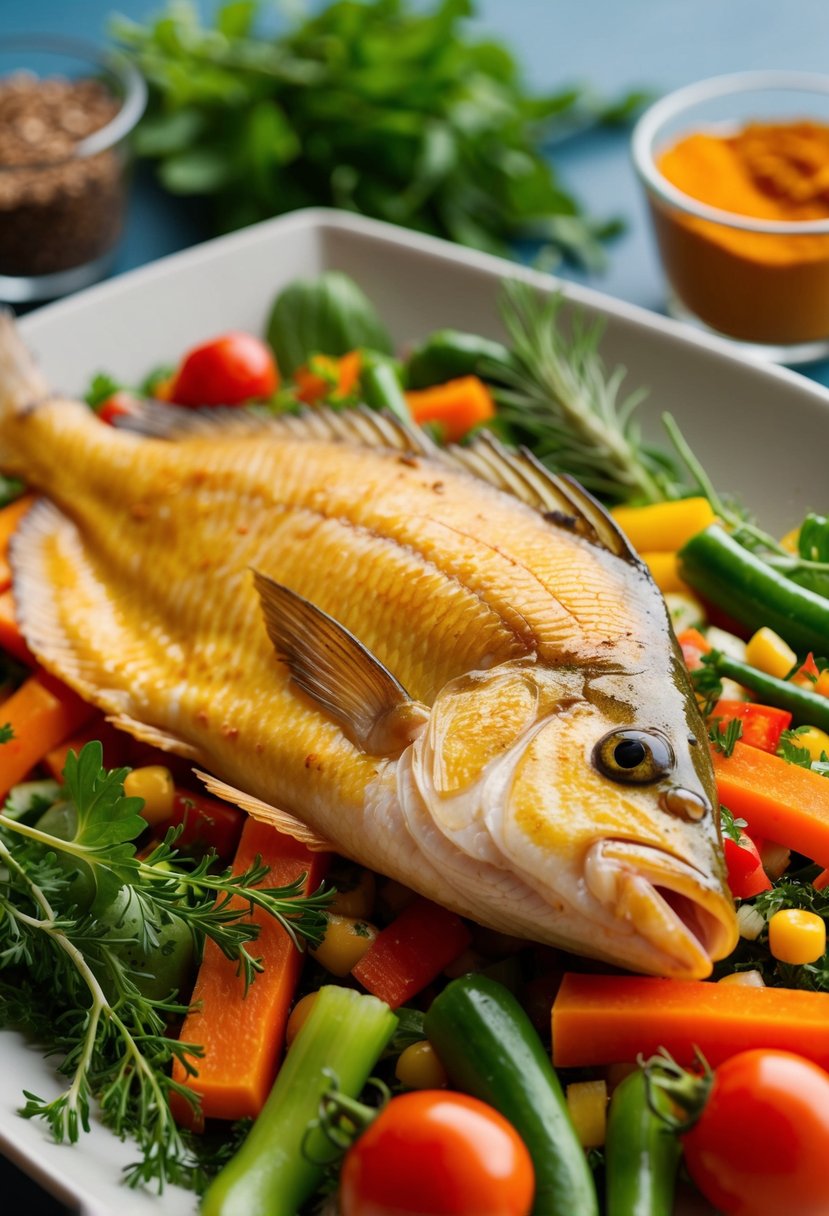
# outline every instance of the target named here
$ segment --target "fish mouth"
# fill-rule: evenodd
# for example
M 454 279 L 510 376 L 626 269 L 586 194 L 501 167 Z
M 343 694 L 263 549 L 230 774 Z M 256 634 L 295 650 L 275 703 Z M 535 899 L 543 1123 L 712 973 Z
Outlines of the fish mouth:
M 589 891 L 617 917 L 628 924 L 653 951 L 653 963 L 646 969 L 658 974 L 681 979 L 703 979 L 710 975 L 715 961 L 730 954 L 737 944 L 738 933 L 733 905 L 705 874 L 690 864 L 656 847 L 623 840 L 605 839 L 591 845 L 585 863 L 585 878 Z

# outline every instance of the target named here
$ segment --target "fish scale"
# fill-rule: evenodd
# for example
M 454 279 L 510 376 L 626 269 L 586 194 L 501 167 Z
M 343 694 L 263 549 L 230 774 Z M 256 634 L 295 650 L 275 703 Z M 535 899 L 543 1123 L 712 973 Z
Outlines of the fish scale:
M 0 466 L 47 496 L 27 514 L 10 556 L 20 627 L 38 660 L 139 737 L 190 757 L 211 774 L 208 785 L 279 828 L 338 851 L 485 925 L 658 974 L 702 976 L 736 944 L 736 922 L 725 880 L 705 734 L 659 592 L 609 518 L 579 489 L 486 438 L 464 450 L 436 451 L 425 438 L 366 411 L 269 420 L 238 412 L 203 416 L 147 407 L 132 422 L 144 435 L 116 432 L 78 404 L 50 397 L 8 325 L 0 323 L 0 397 Z M 615 760 L 614 741 L 632 733 L 642 749 L 643 778 Z

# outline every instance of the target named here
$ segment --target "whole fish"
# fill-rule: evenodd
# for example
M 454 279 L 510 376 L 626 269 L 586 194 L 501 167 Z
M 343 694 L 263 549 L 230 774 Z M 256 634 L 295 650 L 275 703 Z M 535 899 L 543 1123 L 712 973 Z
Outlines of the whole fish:
M 484 925 L 649 973 L 701 978 L 737 944 L 735 914 L 724 876 L 714 783 L 705 733 L 659 591 L 611 519 L 581 487 L 483 435 L 469 447 L 443 450 L 389 418 L 361 410 L 261 420 L 244 411 L 193 412 L 149 407 L 134 423 L 142 435 L 103 425 L 84 405 L 53 396 L 7 320 L 0 328 L 0 467 L 42 494 L 12 544 L 14 592 L 21 630 L 41 663 L 131 732 L 210 770 L 210 787 L 314 847 L 329 847 Z

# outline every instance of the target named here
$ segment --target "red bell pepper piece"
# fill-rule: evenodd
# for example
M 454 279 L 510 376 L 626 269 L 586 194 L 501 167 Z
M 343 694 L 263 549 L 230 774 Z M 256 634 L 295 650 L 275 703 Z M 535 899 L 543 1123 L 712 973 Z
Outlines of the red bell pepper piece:
M 471 944 L 471 934 L 459 916 L 423 898 L 417 898 L 381 933 L 353 970 L 352 975 L 369 991 L 395 1008 L 404 1003 L 420 992 Z
M 720 719 L 724 725 L 734 719 L 739 719 L 742 723 L 741 741 L 749 745 L 771 753 L 776 752 L 782 732 L 790 727 L 792 716 L 790 712 L 774 707 L 748 702 L 720 699 L 711 714 L 711 719 Z
M 177 788 L 174 795 L 173 813 L 166 827 L 182 825 L 183 830 L 177 841 L 177 848 L 202 852 L 212 848 L 223 862 L 229 861 L 235 854 L 247 816 L 237 807 L 205 795 Z
M 739 899 L 751 898 L 762 891 L 770 889 L 772 885 L 763 868 L 757 844 L 751 837 L 741 831 L 739 844 L 729 837 L 725 837 L 723 847 L 729 886 L 733 896 Z

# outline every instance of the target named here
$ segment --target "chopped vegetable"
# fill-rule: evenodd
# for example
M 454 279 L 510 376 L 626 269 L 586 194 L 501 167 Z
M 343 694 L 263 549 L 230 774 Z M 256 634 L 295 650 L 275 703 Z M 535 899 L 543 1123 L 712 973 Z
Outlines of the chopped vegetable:
M 726 835 L 723 841 L 723 849 L 727 870 L 729 887 L 735 899 L 748 899 L 771 887 L 771 883 L 766 874 L 755 841 L 741 831 L 738 843 Z
M 679 575 L 677 555 L 673 552 L 646 551 L 639 554 L 642 560 L 648 568 L 652 578 L 663 595 L 688 593 L 689 589 Z
M 8 553 L 10 541 L 22 518 L 28 511 L 34 501 L 34 495 L 24 495 L 10 504 L 0 508 L 0 592 L 6 592 L 11 586 L 11 570 L 8 558 Z
M 734 680 L 757 694 L 766 705 L 779 707 L 790 712 L 794 725 L 807 724 L 829 729 L 829 699 L 822 696 L 789 680 L 783 680 L 767 675 L 748 665 L 718 651 L 710 651 L 702 666 L 704 670 L 703 680 L 712 678 L 714 685 L 724 676 Z M 700 690 L 698 673 L 693 678 L 694 685 Z
M 566 1086 L 566 1100 L 569 1114 L 580 1143 L 586 1149 L 602 1147 L 605 1142 L 607 1119 L 608 1094 L 606 1080 L 598 1080 L 575 1082 Z
M 711 715 L 712 719 L 724 725 L 735 720 L 740 721 L 742 728 L 740 739 L 745 744 L 769 752 L 775 752 L 783 732 L 788 729 L 792 719 L 791 712 L 772 706 L 767 706 L 752 702 L 734 701 L 721 698 L 715 705 Z
M 679 552 L 680 574 L 689 585 L 736 620 L 752 629 L 769 627 L 797 650 L 820 652 L 829 634 L 829 600 L 798 585 L 744 547 L 718 524 L 713 524 L 687 542 Z
M 797 732 L 797 741 L 799 746 L 807 751 L 812 762 L 819 762 L 829 757 L 829 734 L 825 731 L 813 726 L 803 726 Z
M 829 1152 L 829 1078 L 824 1070 L 798 1054 L 776 1050 L 750 1050 L 739 1053 L 701 1077 L 685 1073 L 669 1060 L 657 1058 L 648 1065 L 650 1085 L 663 1091 L 672 1104 L 686 1113 L 684 1117 L 666 1117 L 681 1136 L 685 1167 L 699 1190 L 723 1216 L 776 1216 L 794 1210 L 798 1216 L 824 1216 L 826 1209 L 826 1159 Z
M 202 1202 L 202 1216 L 251 1216 L 255 1213 L 293 1214 L 313 1192 L 321 1179 L 326 1163 L 336 1159 L 337 1152 L 318 1127 L 311 1127 L 318 1115 L 321 1098 L 335 1080 L 339 1094 L 357 1098 L 398 1022 L 386 1005 L 373 997 L 345 989 L 327 986 L 320 989 L 311 1012 L 288 1052 L 266 1104 L 239 1151 L 210 1186 Z
M 348 1150 L 341 1172 L 338 1208 L 343 1216 L 400 1216 L 407 1212 L 424 1216 L 530 1216 L 534 1189 L 533 1166 L 526 1148 L 510 1123 L 485 1103 L 465 1095 L 438 1091 L 424 1091 L 394 1097 Z
M 746 663 L 764 673 L 782 680 L 787 678 L 788 674 L 797 664 L 797 656 L 790 646 L 770 628 L 764 626 L 755 632 L 747 643 L 744 657 Z
M 738 742 L 730 758 L 714 753 L 713 759 L 720 799 L 732 812 L 746 821 L 750 835 L 775 840 L 823 865 L 829 866 L 829 781 L 812 771 L 789 763 L 784 759 Z
M 254 909 L 250 921 L 259 928 L 256 946 L 264 970 L 249 990 L 240 982 L 236 965 L 213 943 L 207 943 L 194 988 L 191 1008 L 180 1030 L 181 1042 L 199 1045 L 203 1053 L 200 1059 L 186 1067 L 177 1061 L 174 1067 L 174 1079 L 200 1097 L 199 1118 L 233 1119 L 258 1116 L 272 1086 L 284 1040 L 285 1029 L 303 957 L 281 926 L 272 920 L 263 909 Z M 302 894 L 317 889 L 327 864 L 327 855 L 311 853 L 296 841 L 277 832 L 272 826 L 248 819 L 232 867 L 234 874 L 243 874 L 258 860 L 268 867 L 265 887 L 288 887 L 300 881 Z M 175 1108 L 177 1116 L 187 1122 L 195 1108 L 179 1100 Z M 234 901 L 230 906 L 241 910 L 244 901 Z M 195 1068 L 196 1075 L 188 1075 L 189 1068 Z
M 476 376 L 470 374 L 427 389 L 406 391 L 406 401 L 413 420 L 420 425 L 431 423 L 438 427 L 442 438 L 445 442 L 454 443 L 459 441 L 476 426 L 483 425 L 495 416 L 495 406 L 491 394 L 483 381 Z
M 169 769 L 161 765 L 152 765 L 134 768 L 124 779 L 124 791 L 126 796 L 141 798 L 143 802 L 142 815 L 150 826 L 157 826 L 169 820 L 172 814 L 174 797 L 174 788 L 172 775 Z
M 276 355 L 277 363 L 283 376 L 292 376 L 316 355 L 338 358 L 363 348 L 389 355 L 393 352 L 392 342 L 375 309 L 365 294 L 348 275 L 330 270 L 314 279 L 292 281 L 275 299 L 267 326 L 268 340 Z
M 829 994 L 799 990 L 718 985 L 702 981 L 665 980 L 647 977 L 594 975 L 566 973 L 553 1006 L 552 1021 L 553 1060 L 557 1067 L 586 1067 L 636 1059 L 640 1053 L 651 1056 L 663 1047 L 682 1063 L 692 1064 L 697 1048 L 713 1066 L 748 1047 L 764 1047 L 799 1051 L 824 1068 L 829 1067 Z
M 169 826 L 181 829 L 177 839 L 177 846 L 181 852 L 192 852 L 200 855 L 209 850 L 213 851 L 224 864 L 232 858 L 237 848 L 246 819 L 243 813 L 236 807 L 203 794 L 182 789 L 175 789 Z
M 802 909 L 781 909 L 773 914 L 768 921 L 769 948 L 772 956 L 782 962 L 795 965 L 802 965 L 814 962 L 821 958 L 826 951 L 826 924 L 823 918 L 812 912 Z
M 363 398 L 368 405 L 377 410 L 387 410 L 405 424 L 411 423 L 411 417 L 406 397 L 402 388 L 401 371 L 396 361 L 387 356 L 367 351 L 363 352 L 360 382 Z
M 42 762 L 55 780 L 61 781 L 69 752 L 74 750 L 78 755 L 86 744 L 93 741 L 99 742 L 102 746 L 103 762 L 105 768 L 119 768 L 127 764 L 130 739 L 126 734 L 117 730 L 98 714 L 87 725 L 64 740 L 45 755 Z
M 0 649 L 10 654 L 30 667 L 36 667 L 36 661 L 28 647 L 21 633 L 18 625 L 12 591 L 10 589 L 0 594 Z
M 468 947 L 472 935 L 458 916 L 423 898 L 417 898 L 404 909 L 390 925 L 381 932 L 351 973 L 367 989 L 395 1008 L 409 1000 L 419 992 Z
M 314 957 L 326 970 L 339 977 L 344 977 L 353 970 L 378 938 L 378 931 L 376 926 L 362 919 L 340 915 L 329 912 L 327 916 L 327 924 L 324 939 L 312 952 Z
M 453 1085 L 491 1104 L 513 1124 L 529 1150 L 536 1172 L 535 1216 L 556 1212 L 593 1216 L 599 1211 L 594 1184 L 569 1114 L 561 1086 L 538 1036 L 515 997 L 501 985 L 483 976 L 470 975 L 452 981 L 433 1002 L 426 1017 L 426 1033 L 446 1068 Z
M 511 355 L 507 347 L 500 343 L 480 336 L 449 329 L 434 332 L 410 354 L 406 364 L 406 387 L 411 390 L 423 389 L 462 377 L 473 375 L 487 382 L 499 380 L 499 368 L 510 365 Z
M 662 502 L 639 507 L 633 506 L 617 506 L 610 512 L 635 549 L 642 555 L 650 551 L 676 552 L 691 538 L 714 522 L 716 517 L 708 499 L 703 497 L 694 497 Z
M 680 1155 L 678 1139 L 649 1105 L 644 1073 L 637 1068 L 613 1090 L 609 1109 L 605 1156 L 606 1170 L 605 1200 L 607 1216 L 666 1216 L 673 1211 L 676 1174 Z M 667 1108 L 667 1099 L 657 1093 L 651 1096 L 656 1103 Z
M 12 737 L 0 745 L 0 796 L 4 797 L 9 790 L 26 776 L 30 769 L 52 749 L 94 717 L 96 710 L 66 686 L 43 671 L 32 676 L 2 704 L 2 719 L 11 727 Z
M 338 358 L 320 354 L 312 357 L 309 363 L 296 369 L 293 375 L 295 392 L 298 399 L 307 404 L 313 404 L 321 400 L 337 401 L 346 398 L 358 388 L 363 355 L 358 349 L 347 353 Z
M 272 396 L 279 384 L 279 377 L 271 350 L 259 338 L 247 333 L 232 331 L 202 344 L 187 353 L 174 375 L 169 392 L 169 400 L 178 405 L 194 407 L 209 406 L 232 406 L 254 401 L 265 400 Z
M 398 1058 L 395 1068 L 395 1076 L 402 1086 L 409 1089 L 420 1090 L 445 1088 L 448 1083 L 448 1075 L 432 1044 L 424 1040 L 419 1042 L 412 1043 L 403 1050 Z

